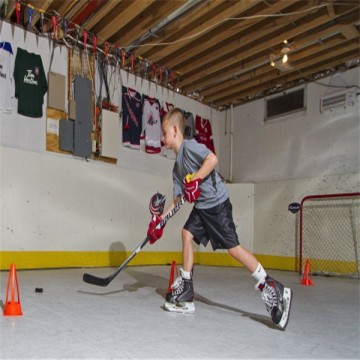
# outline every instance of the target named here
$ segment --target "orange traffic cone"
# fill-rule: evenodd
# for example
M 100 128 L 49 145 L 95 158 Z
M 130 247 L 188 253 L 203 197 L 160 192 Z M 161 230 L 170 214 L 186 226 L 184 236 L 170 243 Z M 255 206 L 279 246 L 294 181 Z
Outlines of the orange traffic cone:
M 5 305 L 3 311 L 3 315 L 6 316 L 23 316 L 21 308 L 19 290 L 15 264 L 11 264 L 6 293 L 6 300 Z M 11 298 L 9 301 L 9 289 L 11 292 Z M 15 298 L 16 296 L 17 300 L 16 302 Z
M 172 261 L 170 274 L 168 286 L 167 291 L 166 293 L 167 297 L 171 295 L 172 291 L 171 286 L 173 284 L 175 277 L 175 271 L 176 273 L 176 278 L 178 275 L 178 270 L 176 264 L 176 260 Z
M 308 260 L 306 260 L 305 268 L 304 270 L 303 277 L 301 281 L 301 284 L 306 286 L 313 285 L 314 285 L 313 282 L 311 278 L 311 268 L 310 261 Z

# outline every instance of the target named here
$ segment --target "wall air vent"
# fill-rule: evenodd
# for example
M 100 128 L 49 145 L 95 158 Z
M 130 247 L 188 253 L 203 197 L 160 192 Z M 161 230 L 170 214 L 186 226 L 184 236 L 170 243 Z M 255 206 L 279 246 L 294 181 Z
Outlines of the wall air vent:
M 321 97 L 320 102 L 320 110 L 322 113 L 326 111 L 330 111 L 334 108 L 339 107 L 343 107 L 345 108 L 349 106 L 354 106 L 356 101 L 356 88 L 354 87 L 350 87 L 352 88 L 347 88 L 340 91 L 337 91 L 327 95 Z
M 291 90 L 270 97 L 265 99 L 265 122 L 299 111 L 303 111 L 306 109 L 305 98 L 305 88 L 301 88 L 296 90 Z

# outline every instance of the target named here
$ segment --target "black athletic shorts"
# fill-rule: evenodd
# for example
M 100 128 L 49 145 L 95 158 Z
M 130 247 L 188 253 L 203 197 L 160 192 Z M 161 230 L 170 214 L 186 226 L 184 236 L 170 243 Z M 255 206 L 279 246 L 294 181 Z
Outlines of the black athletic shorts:
M 232 205 L 229 199 L 228 199 L 221 204 L 209 209 L 199 209 L 193 208 L 187 221 L 184 226 L 184 229 L 188 230 L 194 237 L 194 241 L 198 244 L 207 245 L 210 239 L 213 250 L 220 249 L 229 249 L 239 245 L 239 242 L 232 216 Z

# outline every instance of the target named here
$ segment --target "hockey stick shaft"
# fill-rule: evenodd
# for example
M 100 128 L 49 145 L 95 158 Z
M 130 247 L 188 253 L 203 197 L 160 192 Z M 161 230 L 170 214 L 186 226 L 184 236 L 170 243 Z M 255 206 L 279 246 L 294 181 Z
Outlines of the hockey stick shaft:
M 109 276 L 105 278 L 98 277 L 87 273 L 83 274 L 83 281 L 90 284 L 104 287 L 108 285 L 127 265 L 148 242 L 151 239 L 148 235 L 131 254 L 116 270 L 116 271 Z M 183 196 L 178 203 L 173 207 L 157 226 L 157 228 L 163 227 L 172 216 L 178 211 L 185 201 Z

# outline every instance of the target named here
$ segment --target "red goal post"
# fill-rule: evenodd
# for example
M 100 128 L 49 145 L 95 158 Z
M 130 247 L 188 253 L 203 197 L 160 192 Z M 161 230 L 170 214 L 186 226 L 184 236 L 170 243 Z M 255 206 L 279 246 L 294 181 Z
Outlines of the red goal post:
M 310 260 L 312 274 L 339 276 L 356 278 L 360 278 L 360 268 L 359 264 L 360 248 L 360 193 L 352 193 L 313 195 L 307 196 L 302 199 L 300 207 L 299 234 L 299 270 L 301 275 L 305 266 L 306 260 Z

